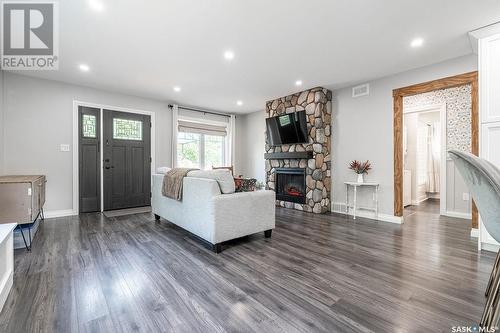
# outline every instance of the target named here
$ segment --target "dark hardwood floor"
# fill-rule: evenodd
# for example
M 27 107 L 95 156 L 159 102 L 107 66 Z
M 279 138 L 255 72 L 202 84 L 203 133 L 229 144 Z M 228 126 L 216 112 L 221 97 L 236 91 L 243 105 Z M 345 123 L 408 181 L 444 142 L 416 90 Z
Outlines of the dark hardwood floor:
M 48 219 L 42 224 L 33 244 L 33 252 L 16 251 L 14 287 L 0 316 L 0 332 L 109 332 L 130 331 L 153 332 L 400 332 L 449 332 L 454 325 L 471 325 L 479 319 L 485 301 L 484 292 L 495 255 L 487 252 L 478 254 L 476 242 L 469 238 L 470 231 L 467 221 L 433 215 L 411 215 L 403 226 L 358 218 L 355 222 L 339 214 L 316 215 L 278 208 L 276 229 L 268 240 L 263 233 L 230 243 L 222 253 L 216 254 L 205 248 L 185 231 L 163 220 L 157 224 L 150 213 L 108 218 L 96 213 L 66 218 Z
M 405 207 L 404 208 L 404 213 L 403 215 L 405 218 L 416 213 L 420 213 L 419 216 L 432 214 L 437 215 L 441 214 L 440 213 L 440 200 L 438 199 L 428 199 L 418 204 L 420 205 L 412 205 Z M 471 220 L 469 220 L 469 225 L 471 222 Z

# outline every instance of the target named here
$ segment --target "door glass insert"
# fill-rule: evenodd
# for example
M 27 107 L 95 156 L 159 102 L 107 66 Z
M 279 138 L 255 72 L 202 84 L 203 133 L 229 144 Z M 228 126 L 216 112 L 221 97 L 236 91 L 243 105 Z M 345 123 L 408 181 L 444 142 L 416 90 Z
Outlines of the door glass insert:
M 83 114 L 82 121 L 82 131 L 83 137 L 91 138 L 95 138 L 96 136 L 96 117 L 93 115 Z
M 131 120 L 127 119 L 113 118 L 113 139 L 132 140 L 138 140 L 138 141 L 142 140 L 142 121 Z

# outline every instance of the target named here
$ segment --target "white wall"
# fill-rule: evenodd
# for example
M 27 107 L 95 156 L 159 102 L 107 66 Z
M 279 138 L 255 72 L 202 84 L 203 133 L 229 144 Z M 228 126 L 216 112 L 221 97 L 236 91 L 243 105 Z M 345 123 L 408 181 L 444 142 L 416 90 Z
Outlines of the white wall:
M 355 179 L 355 175 L 347 168 L 348 162 L 354 159 L 363 160 L 369 159 L 372 163 L 373 169 L 366 178 L 367 181 L 376 181 L 380 183 L 380 214 L 393 215 L 393 204 L 394 198 L 393 183 L 393 105 L 392 90 L 398 88 L 427 81 L 477 70 L 477 56 L 472 54 L 444 62 L 394 75 L 370 82 L 370 95 L 356 98 L 352 98 L 351 87 L 334 91 L 332 126 L 333 124 L 332 150 L 333 154 L 332 201 L 338 203 L 343 203 L 345 195 L 344 181 Z
M 103 91 L 86 87 L 33 78 L 5 72 L 4 77 L 4 106 L 2 110 L 4 114 L 4 120 L 0 126 L 4 132 L 4 139 L 5 155 L 2 173 L 7 174 L 47 174 L 47 199 L 45 210 L 49 211 L 72 210 L 72 170 L 72 152 L 59 152 L 60 144 L 72 144 L 72 120 L 73 100 L 144 110 L 155 112 L 156 128 L 156 166 L 171 165 L 171 116 L 167 102 L 158 101 Z
M 407 130 L 407 152 L 405 156 L 403 169 L 411 171 L 411 199 L 412 203 L 418 202 L 418 194 L 417 179 L 418 175 L 417 170 L 417 155 L 418 113 L 410 113 L 404 115 L 404 125 Z
M 256 178 L 257 180 L 265 183 L 266 178 L 264 154 L 265 152 L 265 122 L 266 114 L 264 110 L 236 117 L 237 119 L 236 159 L 238 162 L 236 168 L 237 173 L 249 177 Z

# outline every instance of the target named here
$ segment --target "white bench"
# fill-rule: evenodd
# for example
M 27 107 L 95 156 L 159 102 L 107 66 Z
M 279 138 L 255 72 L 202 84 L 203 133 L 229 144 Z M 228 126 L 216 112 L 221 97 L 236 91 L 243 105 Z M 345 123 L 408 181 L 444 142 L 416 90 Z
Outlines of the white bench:
M 17 224 L 15 223 L 9 223 L 7 224 L 0 224 L 0 311 L 1 311 L 5 303 L 13 284 L 13 276 L 14 272 L 13 259 L 13 253 L 14 249 L 13 244 L 13 231 Z

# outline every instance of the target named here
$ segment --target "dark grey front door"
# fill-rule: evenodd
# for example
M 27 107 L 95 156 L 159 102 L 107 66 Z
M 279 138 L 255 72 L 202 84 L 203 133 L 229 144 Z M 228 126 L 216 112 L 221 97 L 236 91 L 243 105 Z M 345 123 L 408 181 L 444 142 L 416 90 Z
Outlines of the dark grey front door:
M 103 119 L 103 148 L 104 210 L 109 210 L 150 205 L 151 199 L 150 195 L 151 187 L 151 154 L 150 150 L 151 144 L 151 123 L 150 116 L 108 110 L 104 110 Z
M 100 180 L 100 120 L 99 109 L 87 107 L 79 106 L 79 110 L 78 114 L 79 118 L 79 209 L 81 213 L 100 211 Z

